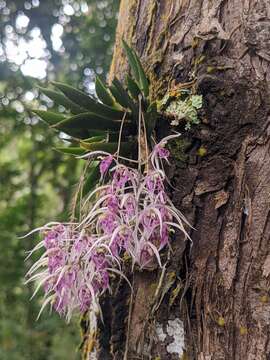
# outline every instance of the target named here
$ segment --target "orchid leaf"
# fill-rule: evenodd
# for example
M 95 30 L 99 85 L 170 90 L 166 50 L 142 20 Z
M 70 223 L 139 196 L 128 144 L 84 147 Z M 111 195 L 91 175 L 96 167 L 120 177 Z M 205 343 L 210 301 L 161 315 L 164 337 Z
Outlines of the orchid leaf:
M 142 90 L 145 97 L 146 99 L 149 95 L 149 83 L 143 68 L 139 59 L 135 51 L 133 49 L 132 51 L 137 62 L 138 72 L 139 72 L 140 84 L 140 89 Z
M 75 102 L 79 104 L 79 105 L 93 113 L 100 115 L 109 119 L 118 120 L 123 118 L 124 112 L 120 110 L 117 110 L 109 106 L 99 103 L 94 99 L 85 93 L 69 85 L 57 82 L 53 82 L 52 84 L 62 91 L 70 100 Z
M 79 156 L 83 155 L 86 151 L 87 150 L 80 148 L 82 147 L 56 147 L 55 149 L 60 152 L 66 154 L 70 155 Z
M 87 138 L 84 139 L 86 140 L 96 136 L 103 136 L 107 135 L 107 132 L 103 130 L 95 130 L 91 129 L 89 132 L 89 137 Z
M 131 70 L 134 77 L 137 82 L 140 82 L 140 77 L 139 73 L 138 66 L 136 59 L 132 50 L 125 41 L 123 38 L 122 41 L 123 47 L 126 53 Z
M 131 109 L 133 121 L 136 122 L 138 121 L 139 111 L 138 105 L 133 102 L 133 101 L 126 90 L 124 88 L 120 82 L 116 77 L 113 81 L 113 84 L 119 93 L 121 97 L 125 103 L 127 108 Z
M 158 114 L 157 110 L 157 106 L 156 102 L 154 102 L 150 104 L 145 115 L 145 124 L 148 138 L 149 137 L 150 137 L 156 125 L 157 118 Z
M 106 86 L 98 76 L 96 76 L 95 87 L 96 93 L 99 99 L 105 104 L 109 106 L 114 106 L 115 102 L 114 99 L 106 87 Z
M 120 104 L 123 108 L 127 108 L 127 104 L 125 100 L 125 99 L 122 98 L 121 94 L 117 88 L 113 83 L 109 88 L 111 92 L 118 104 Z
M 101 142 L 91 143 L 87 143 L 83 141 L 80 141 L 80 146 L 85 149 L 89 151 L 104 151 L 112 154 L 116 152 L 118 148 L 118 142 L 103 143 Z M 121 153 L 129 153 L 132 149 L 134 146 L 135 145 L 131 142 L 121 142 L 120 149 Z
M 73 129 L 75 128 L 93 130 L 119 130 L 121 125 L 121 121 L 115 121 L 109 120 L 106 118 L 90 112 L 86 112 L 88 113 L 83 113 L 66 119 L 62 121 L 61 121 L 53 126 L 54 127 L 61 130 L 65 128 Z
M 92 191 L 94 187 L 98 181 L 100 177 L 99 167 L 99 163 L 98 161 L 94 161 L 90 164 L 89 168 L 87 176 L 86 174 L 86 179 L 84 183 L 82 191 L 82 195 L 83 197 L 87 195 L 90 191 Z
M 134 99 L 138 101 L 138 97 L 141 93 L 141 92 L 136 82 L 128 75 L 127 74 L 126 81 L 128 90 L 130 94 Z
M 108 131 L 90 130 L 90 137 L 83 139 L 84 142 L 90 142 L 88 143 L 94 142 L 98 142 L 104 140 L 108 140 L 108 142 L 113 142 L 118 141 L 119 137 L 119 132 L 117 131 Z M 123 136 L 122 137 L 123 139 Z
M 63 127 L 60 129 L 55 129 L 62 132 L 68 135 L 72 138 L 74 138 L 72 141 L 75 139 L 75 140 L 82 139 L 89 137 L 89 132 L 87 129 L 77 128 L 67 128 Z M 70 141 L 70 139 L 65 139 L 66 141 Z M 52 125 L 51 128 L 54 128 Z
M 84 108 L 87 109 L 93 105 L 93 107 L 96 103 L 96 101 L 91 97 L 87 94 L 67 84 L 62 83 L 53 81 L 52 84 L 64 93 L 66 97 L 67 97 L 72 101 L 76 102 L 77 103 Z
M 105 141 L 107 138 L 108 137 L 107 134 L 103 134 L 105 135 L 94 136 L 83 140 L 83 142 L 88 143 L 98 142 Z
M 127 55 L 129 63 L 130 66 L 135 79 L 139 85 L 139 86 L 145 97 L 146 99 L 149 95 L 149 83 L 140 61 L 135 51 L 127 45 L 127 43 L 123 40 L 122 39 L 123 46 Z
M 76 115 L 85 111 L 86 110 L 79 106 L 77 104 L 70 100 L 63 94 L 50 89 L 42 88 L 44 87 L 39 87 L 39 90 L 43 93 L 55 103 L 55 104 L 64 106 L 66 110 L 70 110 L 71 112 L 72 113 Z
M 115 87 L 123 100 L 126 108 L 130 108 L 133 112 L 135 105 L 133 101 L 130 97 L 128 93 L 124 88 L 121 83 L 117 78 L 114 78 L 113 82 L 112 82 Z
M 61 114 L 48 111 L 40 110 L 32 110 L 33 113 L 37 115 L 44 121 L 48 124 L 51 125 L 53 125 L 67 118 L 65 116 Z

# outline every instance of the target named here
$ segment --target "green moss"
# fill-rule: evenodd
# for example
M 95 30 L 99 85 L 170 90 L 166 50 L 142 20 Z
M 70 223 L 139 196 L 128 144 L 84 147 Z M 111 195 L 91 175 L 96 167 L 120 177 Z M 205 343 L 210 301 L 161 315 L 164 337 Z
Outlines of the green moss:
M 199 39 L 201 38 L 195 37 L 192 39 L 192 41 L 191 45 L 193 49 L 197 48 L 197 47 L 199 44 L 201 40 Z
M 198 58 L 193 59 L 193 62 L 195 66 L 197 66 L 202 63 L 205 59 L 206 58 L 205 55 L 201 55 L 197 57 Z
M 189 359 L 187 353 L 184 351 L 183 355 L 178 359 L 180 360 L 188 360 Z
M 235 67 L 229 66 L 214 66 L 208 65 L 206 71 L 207 73 L 220 72 L 233 69 Z
M 239 331 L 240 331 L 240 335 L 245 335 L 249 332 L 248 331 L 247 327 L 240 326 Z
M 170 295 L 169 301 L 169 305 L 172 306 L 175 302 L 175 301 L 179 294 L 182 288 L 182 284 L 179 282 L 177 285 L 172 291 Z
M 217 320 L 217 322 L 220 327 L 224 327 L 225 325 L 225 319 L 224 318 L 220 316 Z
M 198 156 L 203 157 L 207 155 L 207 149 L 205 147 L 201 146 L 198 150 L 197 152 Z
M 215 71 L 215 67 L 211 66 L 207 66 L 207 73 L 211 73 Z
M 187 148 L 191 145 L 191 142 L 186 139 L 182 138 L 178 138 L 176 139 L 171 141 L 168 145 L 170 151 L 172 156 L 177 163 L 178 165 L 182 165 L 186 163 L 188 159 L 188 155 L 186 152 Z

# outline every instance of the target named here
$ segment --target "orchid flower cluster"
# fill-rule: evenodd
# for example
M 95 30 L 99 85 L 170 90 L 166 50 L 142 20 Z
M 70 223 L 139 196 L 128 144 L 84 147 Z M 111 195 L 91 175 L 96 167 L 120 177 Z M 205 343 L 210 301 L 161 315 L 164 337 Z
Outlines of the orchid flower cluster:
M 83 203 L 84 215 L 80 223 L 50 223 L 43 227 L 35 230 L 41 231 L 42 241 L 29 253 L 29 257 L 35 251 L 43 248 L 45 251 L 38 261 L 34 264 L 28 272 L 29 281 L 34 281 L 38 283 L 34 296 L 42 286 L 45 294 L 41 312 L 48 303 L 61 315 L 65 316 L 69 320 L 74 312 L 85 312 L 90 306 L 98 308 L 98 299 L 105 291 L 110 290 L 110 280 L 113 273 L 124 277 L 128 281 L 123 272 L 123 266 L 125 259 L 130 259 L 133 270 L 135 266 L 144 269 L 151 268 L 155 263 L 162 267 L 161 250 L 169 244 L 170 233 L 177 229 L 183 233 L 185 238 L 189 237 L 184 227 L 187 222 L 182 214 L 172 203 L 165 191 L 165 182 L 166 178 L 163 166 L 163 160 L 168 161 L 169 151 L 165 148 L 166 142 L 177 135 L 172 135 L 165 138 L 159 143 L 155 145 L 148 159 L 143 171 L 120 163 L 118 157 L 104 152 L 96 152 L 88 153 L 84 157 L 101 157 L 100 168 L 101 180 L 110 179 L 109 181 L 93 190 Z

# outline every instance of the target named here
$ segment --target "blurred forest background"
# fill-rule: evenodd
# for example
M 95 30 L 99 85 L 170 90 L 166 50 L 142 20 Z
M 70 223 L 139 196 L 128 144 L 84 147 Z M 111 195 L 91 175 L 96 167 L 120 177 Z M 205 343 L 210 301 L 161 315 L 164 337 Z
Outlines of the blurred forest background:
M 29 302 L 33 288 L 23 285 L 25 273 L 30 264 L 24 261 L 25 251 L 31 249 L 37 241 L 36 236 L 18 240 L 18 236 L 53 219 L 63 220 L 67 218 L 72 190 L 78 180 L 81 165 L 79 160 L 61 154 L 53 150 L 61 141 L 53 131 L 31 114 L 30 109 L 37 108 L 53 108 L 54 104 L 38 91 L 37 85 L 46 87 L 50 80 L 63 81 L 91 93 L 93 92 L 93 81 L 96 73 L 105 79 L 111 61 L 119 0 L 32 0 L 24 1 L 0 0 L 0 360 L 30 359 L 35 360 L 79 359 L 77 350 L 80 343 L 79 318 L 68 325 L 55 314 L 49 314 L 45 310 L 40 320 L 36 321 L 41 301 L 38 296 Z

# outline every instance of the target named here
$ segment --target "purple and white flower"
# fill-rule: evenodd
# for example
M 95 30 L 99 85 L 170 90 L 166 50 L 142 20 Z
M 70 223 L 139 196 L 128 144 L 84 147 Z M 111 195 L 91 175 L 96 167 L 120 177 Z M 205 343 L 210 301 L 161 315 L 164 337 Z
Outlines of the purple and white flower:
M 189 238 L 184 226 L 187 222 L 182 214 L 172 203 L 165 191 L 165 175 L 162 160 L 168 161 L 169 151 L 165 148 L 167 141 L 179 135 L 172 135 L 165 138 L 158 144 L 154 148 L 148 159 L 150 166 L 146 173 L 142 173 L 138 170 L 119 163 L 117 159 L 110 154 L 94 152 L 96 156 L 100 154 L 103 158 L 100 164 L 101 177 L 110 169 L 110 181 L 105 185 L 96 188 L 85 200 L 82 209 L 90 209 L 82 215 L 82 222 L 64 224 L 54 223 L 48 224 L 43 228 L 38 229 L 43 239 L 31 252 L 44 248 L 44 253 L 28 272 L 28 280 L 37 282 L 36 293 L 42 286 L 45 293 L 45 298 L 41 311 L 48 303 L 61 315 L 65 315 L 68 321 L 75 311 L 83 312 L 93 305 L 96 305 L 101 294 L 110 289 L 110 276 L 113 272 L 125 277 L 122 267 L 126 254 L 132 261 L 132 269 L 136 266 L 143 270 L 156 262 L 162 267 L 161 250 L 169 244 L 170 232 L 174 229 L 178 229 L 184 234 L 184 238 Z M 112 161 L 116 164 L 111 167 Z

